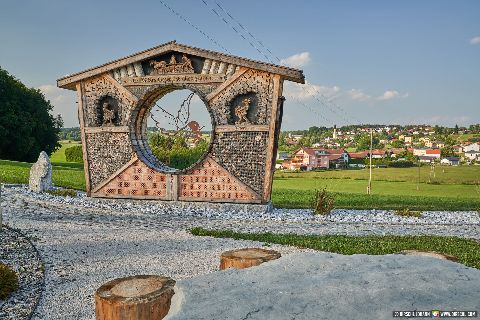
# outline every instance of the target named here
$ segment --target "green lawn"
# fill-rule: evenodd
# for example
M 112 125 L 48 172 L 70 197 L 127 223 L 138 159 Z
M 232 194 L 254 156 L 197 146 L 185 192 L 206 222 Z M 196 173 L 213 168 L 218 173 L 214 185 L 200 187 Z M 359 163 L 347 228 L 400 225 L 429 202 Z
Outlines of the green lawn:
M 316 172 L 300 172 L 296 173 L 278 172 L 274 175 L 272 198 L 274 206 L 288 208 L 309 208 L 315 189 L 325 189 L 336 194 L 336 208 L 376 209 L 445 210 L 480 210 L 480 166 L 470 166 L 448 167 L 437 166 L 434 173 L 429 166 L 417 168 L 377 168 L 373 170 L 372 195 L 366 195 L 368 169 L 354 170 L 332 170 Z M 66 148 L 78 143 L 63 142 L 62 147 L 51 156 L 53 167 L 53 183 L 58 186 L 80 190 L 85 190 L 85 181 L 82 163 L 66 163 L 64 152 Z M 0 181 L 6 183 L 27 183 L 31 164 L 19 162 L 0 160 Z
M 201 228 L 192 228 L 191 233 L 197 236 L 212 236 L 218 238 L 227 238 L 259 241 L 268 244 L 274 243 L 293 246 L 301 248 L 309 248 L 320 251 L 332 252 L 346 255 L 361 254 L 380 255 L 398 253 L 404 250 L 434 251 L 456 257 L 461 264 L 480 269 L 480 243 L 475 240 L 456 237 L 430 236 L 362 236 L 328 235 L 321 236 L 309 235 L 282 234 L 262 233 L 238 233 L 226 230 L 208 230 Z
M 434 175 L 430 167 L 420 167 L 420 180 L 418 168 L 378 168 L 373 170 L 372 195 L 366 195 L 368 180 L 368 170 L 332 170 L 320 172 L 305 172 L 293 173 L 277 172 L 274 177 L 272 199 L 275 206 L 293 208 L 308 208 L 315 189 L 325 189 L 336 194 L 336 207 L 343 208 L 358 208 L 399 209 L 406 208 L 420 210 L 480 210 L 480 166 L 441 167 L 437 166 Z
M 66 161 L 65 154 L 65 149 L 66 149 L 73 146 L 81 145 L 81 142 L 71 141 L 60 141 L 61 145 L 61 148 L 57 150 L 50 156 L 50 161 L 53 163 L 60 164 L 69 163 Z

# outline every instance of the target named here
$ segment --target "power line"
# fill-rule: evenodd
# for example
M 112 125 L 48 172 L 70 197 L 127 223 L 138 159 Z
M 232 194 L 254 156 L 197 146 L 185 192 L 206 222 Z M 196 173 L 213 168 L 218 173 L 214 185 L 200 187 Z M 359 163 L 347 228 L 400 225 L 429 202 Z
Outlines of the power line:
M 220 19 L 226 24 L 230 26 L 236 33 L 246 41 L 256 50 L 266 58 L 271 63 L 275 60 L 279 63 L 281 63 L 281 61 L 277 56 L 273 54 L 271 50 L 263 44 L 263 42 L 258 39 L 241 23 L 236 19 L 221 5 L 219 0 L 214 1 L 217 6 L 230 20 L 234 22 L 251 38 L 268 52 L 268 54 L 262 51 L 250 41 L 230 23 L 222 16 L 218 12 L 207 3 L 207 0 L 201 0 L 207 8 L 211 11 Z M 324 95 L 319 92 L 317 88 L 311 86 L 312 90 L 314 91 L 312 97 L 321 105 L 326 108 L 340 118 L 348 123 L 351 121 L 361 123 L 358 120 L 348 115 L 344 109 L 337 104 L 332 101 L 328 100 Z M 306 86 L 301 86 L 299 83 L 298 85 L 308 94 Z M 310 108 L 314 113 L 318 112 L 314 109 Z M 334 110 L 336 109 L 340 110 L 342 114 Z M 274 58 L 274 59 L 270 59 L 269 55 Z M 333 108 L 330 106 L 331 104 Z
M 178 17 L 181 19 L 200 33 L 209 40 L 226 52 L 230 54 L 231 54 L 231 52 L 223 46 L 220 44 L 213 38 L 208 35 L 202 30 L 197 26 L 191 22 L 186 18 L 171 7 L 168 4 L 161 0 L 159 0 L 163 5 Z

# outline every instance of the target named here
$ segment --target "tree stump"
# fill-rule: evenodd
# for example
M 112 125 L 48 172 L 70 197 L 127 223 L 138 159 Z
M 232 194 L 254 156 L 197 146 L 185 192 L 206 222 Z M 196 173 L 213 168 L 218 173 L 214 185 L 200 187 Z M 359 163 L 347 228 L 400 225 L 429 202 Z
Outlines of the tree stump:
M 277 251 L 258 248 L 247 248 L 243 249 L 239 249 L 235 250 L 227 251 L 222 254 L 220 258 L 220 271 L 228 268 L 242 269 L 247 268 L 254 266 L 260 265 L 262 263 L 280 258 L 281 254 Z
M 456 262 L 459 260 L 454 256 L 450 255 L 436 252 L 432 251 L 428 251 L 410 250 L 404 250 L 400 252 L 400 254 L 407 255 L 411 255 L 422 256 L 431 257 L 443 260 L 448 260 Z
M 137 275 L 113 280 L 101 286 L 95 293 L 96 315 L 96 320 L 144 320 L 163 319 L 167 314 L 170 308 L 171 299 L 174 294 L 174 289 L 175 281 L 170 278 L 166 277 L 151 275 Z

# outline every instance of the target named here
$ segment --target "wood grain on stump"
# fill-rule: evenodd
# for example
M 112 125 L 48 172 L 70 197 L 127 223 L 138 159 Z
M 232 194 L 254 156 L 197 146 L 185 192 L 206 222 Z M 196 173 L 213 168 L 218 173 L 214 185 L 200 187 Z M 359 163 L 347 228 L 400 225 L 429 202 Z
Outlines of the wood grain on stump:
M 277 259 L 281 257 L 281 254 L 277 251 L 258 248 L 246 248 L 244 249 L 239 249 L 235 250 L 227 251 L 222 254 L 220 258 L 220 271 L 228 268 L 242 269 L 247 268 L 254 266 L 260 265 L 261 263 Z
M 96 320 L 138 320 L 163 319 L 167 314 L 170 308 L 171 299 L 174 294 L 174 289 L 175 281 L 170 278 L 166 277 L 151 275 L 137 275 L 113 280 L 101 286 L 95 293 L 96 315 Z
M 404 250 L 400 252 L 400 253 L 404 255 L 411 255 L 422 256 L 431 257 L 443 260 L 448 260 L 456 262 L 459 260 L 454 256 L 450 255 L 436 252 L 432 251 L 428 251 L 410 250 Z

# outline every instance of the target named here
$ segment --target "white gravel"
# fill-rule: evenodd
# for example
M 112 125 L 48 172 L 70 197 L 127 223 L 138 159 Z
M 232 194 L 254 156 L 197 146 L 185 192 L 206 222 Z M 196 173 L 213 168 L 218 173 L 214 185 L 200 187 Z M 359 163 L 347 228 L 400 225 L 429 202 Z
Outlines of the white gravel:
M 423 234 L 452 235 L 480 239 L 480 216 L 475 212 L 424 212 L 424 218 L 399 217 L 388 211 L 350 210 L 335 210 L 331 216 L 313 216 L 309 210 L 294 210 L 276 209 L 269 213 L 247 212 L 248 206 L 235 210 L 223 210 L 194 206 L 187 208 L 177 204 L 167 204 L 151 201 L 95 199 L 88 198 L 83 194 L 75 198 L 67 198 L 31 193 L 24 187 L 8 187 L 3 194 L 4 223 L 19 229 L 32 238 L 45 263 L 45 289 L 33 319 L 94 319 L 94 307 L 93 294 L 100 285 L 114 278 L 137 274 L 160 274 L 179 280 L 217 271 L 221 252 L 237 248 L 264 245 L 256 242 L 193 236 L 186 231 L 194 226 L 250 232 L 267 231 L 282 233 L 325 234 L 348 234 L 353 235 L 376 234 Z M 270 247 L 284 254 L 308 250 L 273 245 Z

